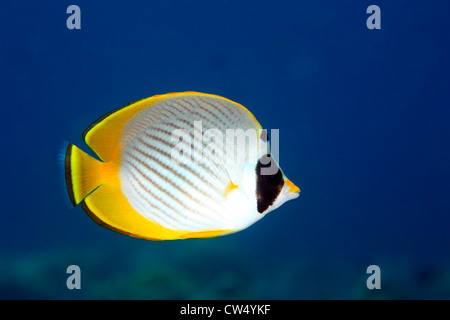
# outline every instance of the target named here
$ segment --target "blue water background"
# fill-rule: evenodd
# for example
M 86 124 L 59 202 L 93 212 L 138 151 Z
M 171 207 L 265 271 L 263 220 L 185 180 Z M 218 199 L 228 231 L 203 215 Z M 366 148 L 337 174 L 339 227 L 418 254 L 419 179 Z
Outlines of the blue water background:
M 450 299 L 450 107 L 448 1 L 186 1 L 76 1 L 3 1 L 0 10 L 0 82 L 2 113 L 1 138 L 0 298 L 38 299 L 118 298 L 169 299 Z M 218 94 L 238 102 L 250 109 L 265 129 L 280 129 L 280 164 L 285 174 L 303 190 L 299 198 L 287 203 L 245 231 L 215 239 L 154 242 L 131 238 L 97 226 L 79 207 L 70 209 L 57 161 L 64 140 L 87 149 L 80 136 L 84 129 L 100 116 L 131 101 L 158 94 L 190 90 Z M 73 263 L 82 269 L 82 290 L 66 289 L 66 268 Z M 66 29 L 66 8 L 73 3 L 81 7 L 81 30 Z M 373 263 L 381 268 L 381 290 L 366 289 L 366 268 Z M 381 7 L 381 30 L 368 30 L 366 8 L 373 3 Z

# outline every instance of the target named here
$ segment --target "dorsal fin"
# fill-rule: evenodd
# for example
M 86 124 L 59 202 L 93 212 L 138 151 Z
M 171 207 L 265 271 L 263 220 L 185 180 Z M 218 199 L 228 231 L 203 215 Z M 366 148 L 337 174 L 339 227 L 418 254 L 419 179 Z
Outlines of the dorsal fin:
M 98 156 L 102 160 L 106 162 L 112 161 L 119 155 L 121 148 L 119 141 L 125 123 L 133 117 L 140 111 L 148 107 L 157 101 L 161 99 L 161 96 L 155 96 L 148 98 L 132 102 L 125 106 L 108 113 L 97 120 L 86 129 L 83 133 L 83 139 L 86 143 Z
M 161 100 L 171 97 L 185 95 L 195 95 L 215 97 L 231 102 L 247 111 L 250 116 L 255 120 L 259 127 L 259 124 L 252 114 L 243 106 L 225 98 L 210 94 L 188 91 L 190 92 L 185 92 L 169 93 L 161 95 L 157 95 L 147 98 L 132 102 L 127 105 L 108 113 L 97 120 L 88 127 L 83 133 L 83 139 L 102 161 L 107 162 L 114 160 L 120 153 L 121 149 L 120 140 L 122 132 L 126 123 L 141 111 L 150 107 Z

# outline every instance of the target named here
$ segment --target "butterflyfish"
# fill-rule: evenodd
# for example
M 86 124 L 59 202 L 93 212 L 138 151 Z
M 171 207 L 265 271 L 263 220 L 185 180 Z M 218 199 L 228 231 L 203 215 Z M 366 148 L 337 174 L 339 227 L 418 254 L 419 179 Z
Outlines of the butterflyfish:
M 232 233 L 245 229 L 287 201 L 298 197 L 300 189 L 285 176 L 271 154 L 268 135 L 250 111 L 243 106 L 221 96 L 195 92 L 182 92 L 158 95 L 137 101 L 104 115 L 85 130 L 82 137 L 84 141 L 98 157 L 97 159 L 69 142 L 65 154 L 64 163 L 66 185 L 71 202 L 75 206 L 81 203 L 83 209 L 95 222 L 114 231 L 134 237 L 152 240 L 165 240 L 195 238 L 208 238 Z

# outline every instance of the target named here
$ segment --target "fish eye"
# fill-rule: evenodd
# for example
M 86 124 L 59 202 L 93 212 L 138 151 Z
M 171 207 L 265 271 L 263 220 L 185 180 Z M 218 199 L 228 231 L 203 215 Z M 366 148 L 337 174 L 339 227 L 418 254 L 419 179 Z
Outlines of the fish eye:
M 262 156 L 259 161 L 259 166 L 265 168 L 266 168 L 270 167 L 272 163 L 271 156 L 270 154 L 265 154 L 267 155 Z
M 261 170 L 259 170 L 259 173 L 261 177 L 261 179 L 270 185 L 276 185 L 280 183 L 283 179 L 281 178 L 283 177 L 280 169 L 277 165 L 276 171 L 277 170 L 274 174 L 264 175 L 261 174 Z M 258 166 L 261 168 L 267 168 L 271 167 L 272 164 L 271 155 L 269 154 L 264 155 L 259 161 Z

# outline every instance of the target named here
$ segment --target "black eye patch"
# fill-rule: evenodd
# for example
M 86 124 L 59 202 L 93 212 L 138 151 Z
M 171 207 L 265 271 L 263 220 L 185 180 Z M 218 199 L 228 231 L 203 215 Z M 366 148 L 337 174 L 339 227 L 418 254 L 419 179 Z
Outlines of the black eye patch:
M 266 174 L 262 174 L 263 168 L 270 168 L 272 163 L 270 155 L 265 155 L 259 160 L 255 170 L 256 176 L 256 186 L 257 208 L 258 212 L 262 213 L 267 210 L 268 207 L 273 204 L 276 199 L 280 193 L 283 187 L 284 183 L 283 175 L 281 171 L 277 166 L 276 173 L 268 175 Z

